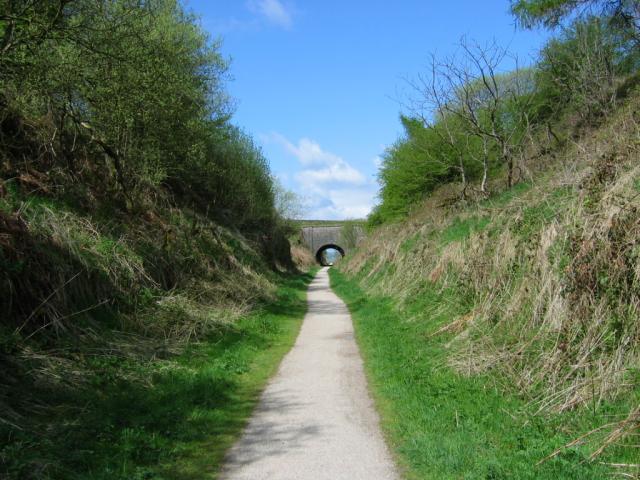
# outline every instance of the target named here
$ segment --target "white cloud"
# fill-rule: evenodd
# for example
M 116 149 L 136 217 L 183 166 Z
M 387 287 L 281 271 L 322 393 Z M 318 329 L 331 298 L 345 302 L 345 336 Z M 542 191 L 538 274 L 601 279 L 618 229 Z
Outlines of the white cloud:
M 296 175 L 296 179 L 303 185 L 311 188 L 319 184 L 334 183 L 343 183 L 355 185 L 361 185 L 365 183 L 365 179 L 361 172 L 350 166 L 345 161 L 337 163 L 316 169 L 307 169 L 303 170 Z
M 306 168 L 296 174 L 296 179 L 304 186 L 312 189 L 320 184 L 335 182 L 356 185 L 362 185 L 366 183 L 366 179 L 362 173 L 354 168 L 339 156 L 323 150 L 318 143 L 307 138 L 300 139 L 296 145 L 283 136 L 277 133 L 273 133 L 269 135 L 261 135 L 262 140 L 266 142 L 274 141 L 282 146 L 285 150 L 296 158 Z
M 270 23 L 287 29 L 291 27 L 293 23 L 292 14 L 281 2 L 280 0 L 250 0 L 247 5 L 250 11 L 261 16 Z
M 326 191 L 318 192 L 306 199 L 306 218 L 313 219 L 321 219 L 334 220 L 364 218 L 369 214 L 372 208 L 375 194 L 370 188 L 351 188 L 335 189 Z
M 275 142 L 281 145 L 286 151 L 294 156 L 305 166 L 314 165 L 325 165 L 338 163 L 343 161 L 339 156 L 323 150 L 318 143 L 307 138 L 303 138 L 299 140 L 297 145 L 294 144 L 281 134 L 273 132 L 267 135 L 260 135 L 261 139 L 266 142 Z
M 302 168 L 298 170 L 294 168 L 290 170 L 291 174 L 297 185 L 296 191 L 305 198 L 306 210 L 306 217 L 314 219 L 331 219 L 364 218 L 371 211 L 376 193 L 377 187 L 374 181 L 369 180 L 359 171 L 338 155 L 325 150 L 316 142 L 307 138 L 302 138 L 296 143 L 291 142 L 285 137 L 277 133 L 272 133 L 268 135 L 260 135 L 261 140 L 266 143 L 276 143 L 282 147 L 284 151 L 297 159 L 299 164 Z

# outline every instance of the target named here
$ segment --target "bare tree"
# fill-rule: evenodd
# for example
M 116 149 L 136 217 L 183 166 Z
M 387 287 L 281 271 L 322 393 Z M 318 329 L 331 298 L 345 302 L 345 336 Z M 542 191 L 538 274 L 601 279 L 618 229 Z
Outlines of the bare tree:
M 460 129 L 456 125 L 456 116 L 451 114 L 452 107 L 455 103 L 455 91 L 449 78 L 443 75 L 445 63 L 437 60 L 436 55 L 431 55 L 430 76 L 419 74 L 416 80 L 407 80 L 415 94 L 411 99 L 408 106 L 412 114 L 421 120 L 426 127 L 432 129 L 444 144 L 448 145 L 456 158 L 452 163 L 449 159 L 440 159 L 429 150 L 424 153 L 429 156 L 432 162 L 442 165 L 451 165 L 458 173 L 462 186 L 461 196 L 465 197 L 468 184 L 467 175 L 464 160 L 464 153 L 459 136 Z
M 421 75 L 408 83 L 415 93 L 409 103 L 412 113 L 422 120 L 427 127 L 433 128 L 457 155 L 457 165 L 465 191 L 467 187 L 467 178 L 464 160 L 465 156 L 481 164 L 482 168 L 481 192 L 486 193 L 491 154 L 496 150 L 499 162 L 507 167 L 507 186 L 511 186 L 514 181 L 515 157 L 514 150 L 519 144 L 518 139 L 529 126 L 526 102 L 530 101 L 534 83 L 520 69 L 516 58 L 494 42 L 485 46 L 461 39 L 457 53 L 441 59 L 432 54 L 429 75 Z M 499 70 L 508 62 L 515 65 L 515 69 L 506 74 Z M 474 137 L 482 147 L 478 150 L 469 147 Z

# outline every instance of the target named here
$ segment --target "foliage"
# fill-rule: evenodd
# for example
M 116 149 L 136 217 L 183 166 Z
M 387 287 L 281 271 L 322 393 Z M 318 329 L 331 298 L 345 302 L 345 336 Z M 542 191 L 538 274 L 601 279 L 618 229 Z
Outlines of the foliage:
M 275 199 L 276 210 L 282 218 L 289 220 L 298 220 L 302 218 L 304 214 L 305 206 L 301 196 L 287 189 L 276 179 L 274 179 Z
M 380 183 L 380 201 L 369 217 L 369 226 L 375 226 L 407 217 L 413 207 L 445 185 L 451 185 L 450 192 L 457 189 L 462 200 L 487 197 L 492 179 L 505 177 L 507 189 L 523 177 L 522 159 L 536 151 L 545 152 L 564 142 L 566 136 L 603 121 L 635 84 L 640 62 L 636 31 L 627 24 L 612 21 L 613 15 L 630 15 L 638 9 L 637 2 L 523 1 L 513 3 L 513 11 L 524 22 L 534 18 L 563 18 L 579 4 L 600 16 L 581 14 L 546 43 L 535 66 L 523 69 L 506 50 L 494 44 L 484 46 L 462 40 L 456 55 L 440 58 L 433 56 L 429 69 L 407 83 L 413 93 L 407 104 L 409 115 L 400 116 L 405 134 L 384 152 L 378 176 Z M 503 72 L 505 64 L 515 65 L 511 71 Z
M 361 332 L 371 327 L 373 340 L 371 350 L 385 383 L 374 381 L 391 404 L 391 416 L 417 388 L 415 378 L 434 383 L 445 368 L 451 368 L 474 384 L 489 381 L 503 396 L 516 395 L 523 401 L 522 408 L 506 410 L 526 424 L 557 424 L 559 430 L 572 432 L 565 440 L 558 437 L 538 452 L 539 459 L 528 459 L 530 469 L 542 458 L 589 459 L 594 465 L 601 462 L 629 479 L 637 475 L 640 385 L 637 366 L 640 355 L 640 262 L 640 198 L 638 194 L 640 130 L 639 97 L 637 91 L 598 125 L 570 143 L 554 143 L 554 148 L 529 160 L 525 167 L 538 163 L 547 167 L 536 171 L 534 180 L 476 202 L 451 208 L 431 196 L 403 222 L 378 228 L 338 268 L 377 301 L 380 297 L 391 298 L 391 313 L 381 313 L 378 321 L 372 313 L 382 311 L 378 305 L 362 315 Z M 419 455 L 433 444 L 427 437 L 433 422 L 427 414 L 422 427 L 411 430 L 409 418 L 424 402 L 427 392 L 417 392 L 415 408 L 406 408 L 406 419 L 392 417 L 407 426 L 400 431 L 402 451 L 409 450 L 416 469 L 431 463 Z M 399 339 L 388 349 L 395 352 L 415 338 L 419 339 L 403 359 L 377 352 L 394 333 Z M 437 403 L 433 421 L 452 404 L 459 413 L 464 408 L 464 395 L 453 393 L 455 400 Z M 430 366 L 433 346 L 441 347 L 442 359 Z M 392 372 L 397 376 L 396 391 L 384 391 Z M 568 454 L 579 444 L 589 447 L 586 451 Z M 412 450 L 416 438 L 424 441 L 420 449 Z M 572 420 L 574 412 L 585 421 L 575 424 Z M 496 412 L 486 416 L 491 424 Z M 476 432 L 491 427 L 484 423 Z M 366 310 L 368 298 L 360 302 Z
M 50 175 L 56 171 L 81 179 L 85 184 L 96 183 L 120 199 L 128 209 L 145 208 L 145 203 L 161 188 L 168 189 L 175 199 L 246 230 L 272 226 L 276 218 L 272 181 L 266 160 L 250 138 L 229 124 L 231 104 L 224 89 L 227 61 L 220 55 L 218 42 L 210 40 L 197 24 L 195 18 L 184 11 L 177 0 L 153 0 L 141 3 L 128 0 L 105 1 L 63 0 L 56 2 L 16 2 L 5 0 L 0 21 L 3 43 L 0 53 L 0 96 L 4 119 L 1 141 L 5 178 L 21 169 L 30 168 Z M 20 144 L 22 136 L 38 143 L 26 162 L 11 148 Z
M 411 208 L 442 185 L 457 182 L 461 187 L 460 196 L 465 200 L 471 192 L 473 182 L 479 182 L 478 191 L 483 196 L 487 195 L 490 176 L 505 168 L 507 172 L 507 185 L 511 186 L 515 180 L 516 158 L 529 141 L 531 130 L 531 115 L 535 89 L 533 71 L 529 69 L 516 69 L 507 73 L 499 73 L 498 69 L 509 53 L 495 45 L 481 46 L 462 41 L 457 56 L 446 58 L 433 58 L 430 71 L 409 83 L 415 95 L 410 102 L 411 116 L 400 116 L 405 132 L 404 136 L 385 152 L 379 174 L 381 202 L 369 219 L 369 224 L 378 224 L 399 219 L 408 214 Z
M 557 120 L 563 114 L 568 112 L 576 114 L 585 122 L 592 122 L 606 114 L 615 106 L 618 80 L 636 71 L 638 67 L 638 53 L 620 31 L 610 28 L 600 18 L 592 17 L 584 21 L 577 21 L 569 27 L 563 30 L 559 36 L 550 40 L 541 52 L 541 57 L 536 70 L 537 121 Z
M 221 55 L 218 41 L 211 40 L 178 0 L 0 0 L 0 327 L 0 477 L 21 479 L 92 478 L 190 478 L 216 466 L 248 415 L 264 382 L 292 341 L 303 312 L 302 279 L 284 278 L 272 270 L 292 268 L 289 244 L 276 206 L 275 189 L 266 159 L 251 138 L 231 123 L 232 103 L 225 89 L 228 61 Z
M 521 24 L 528 28 L 540 25 L 551 28 L 556 27 L 566 20 L 595 15 L 606 17 L 612 20 L 614 24 L 633 30 L 637 32 L 640 25 L 640 11 L 637 0 L 512 0 L 511 11 Z
M 38 410 L 31 413 L 26 429 L 24 419 L 19 419 L 24 428 L 13 428 L 4 421 L 0 424 L 0 475 L 4 479 L 96 479 L 188 479 L 217 474 L 226 451 L 238 437 L 254 407 L 267 380 L 275 371 L 282 357 L 293 344 L 306 309 L 305 292 L 312 275 L 284 276 L 277 278 L 278 290 L 273 301 L 238 319 L 235 323 L 220 327 L 178 355 L 163 352 L 162 347 L 148 345 L 144 339 L 119 335 L 115 332 L 101 331 L 108 346 L 103 353 L 95 348 L 90 355 L 83 355 L 77 340 L 58 344 L 67 352 L 65 357 L 31 353 L 31 366 L 40 370 L 40 382 L 28 383 L 22 378 L 24 371 L 13 366 L 14 394 L 30 398 L 37 397 Z M 46 371 L 64 372 L 64 379 L 57 383 L 44 380 Z M 69 386 L 72 374 L 79 385 Z
M 369 218 L 369 224 L 375 224 L 396 220 L 408 214 L 410 207 L 417 203 L 441 183 L 453 180 L 456 176 L 456 158 L 449 143 L 443 141 L 442 132 L 435 131 L 442 128 L 438 125 L 431 128 L 425 127 L 418 118 L 400 116 L 405 132 L 404 136 L 384 152 L 378 178 L 381 185 L 380 203 Z M 463 158 L 464 165 L 471 166 L 467 158 Z

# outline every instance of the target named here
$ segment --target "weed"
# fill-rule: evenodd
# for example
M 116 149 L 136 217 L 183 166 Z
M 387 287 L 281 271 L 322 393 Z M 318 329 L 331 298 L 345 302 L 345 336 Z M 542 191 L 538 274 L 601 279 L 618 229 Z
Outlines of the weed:
M 444 230 L 440 233 L 440 241 L 443 246 L 445 246 L 453 242 L 464 240 L 469 237 L 474 232 L 482 231 L 491 221 L 488 217 L 470 217 L 463 220 L 459 218 L 455 218 L 449 227 Z

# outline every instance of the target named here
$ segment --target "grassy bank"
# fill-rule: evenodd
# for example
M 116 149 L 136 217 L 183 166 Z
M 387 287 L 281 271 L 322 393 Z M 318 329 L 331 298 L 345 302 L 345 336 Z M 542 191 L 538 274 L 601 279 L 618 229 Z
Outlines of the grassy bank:
M 29 429 L 12 429 L 10 441 L 0 449 L 2 478 L 103 479 L 188 479 L 215 478 L 224 453 L 238 435 L 251 412 L 264 385 L 294 341 L 306 309 L 305 292 L 312 275 L 278 275 L 275 281 L 278 286 L 274 301 L 266 303 L 228 325 L 220 327 L 198 342 L 192 343 L 178 355 L 159 354 L 143 360 L 116 354 L 91 355 L 87 349 L 83 349 L 85 371 L 88 376 L 74 391 L 65 390 L 57 399 L 54 391 L 49 388 L 43 401 L 47 406 L 39 415 L 33 412 Z M 36 383 L 20 386 L 30 395 L 39 387 Z M 60 350 L 71 349 L 73 345 L 57 345 Z M 16 389 L 11 394 L 22 395 L 22 390 Z M 108 339 L 102 338 L 101 345 L 109 344 Z M 74 367 L 82 361 L 77 358 Z M 41 424 L 41 430 L 32 427 Z
M 503 416 L 497 408 L 487 410 L 491 422 L 508 422 L 511 414 L 523 425 L 541 425 L 539 450 L 527 446 L 532 455 L 523 463 L 531 467 L 540 459 L 575 440 L 590 453 L 572 457 L 577 467 L 585 461 L 608 468 L 608 474 L 637 478 L 640 473 L 637 437 L 640 432 L 640 379 L 638 372 L 640 353 L 640 233 L 640 169 L 637 162 L 640 135 L 639 96 L 632 96 L 601 124 L 542 157 L 528 158 L 526 179 L 509 189 L 497 189 L 487 198 L 464 202 L 450 200 L 455 187 L 445 186 L 419 204 L 405 221 L 376 228 L 338 268 L 370 296 L 389 298 L 405 313 L 395 317 L 407 331 L 398 333 L 400 342 L 425 342 L 415 348 L 427 348 L 435 342 L 439 345 L 438 368 L 452 371 L 522 402 Z M 571 460 L 574 450 L 567 447 L 565 460 Z
M 3 480 L 200 478 L 213 475 L 223 452 L 242 425 L 260 389 L 292 341 L 304 311 L 304 277 L 296 277 L 287 236 L 291 229 L 278 207 L 285 192 L 275 183 L 267 160 L 253 140 L 232 122 L 233 102 L 225 88 L 228 63 L 214 41 L 181 1 L 161 0 L 147 2 L 74 0 L 59 2 L 10 2 L 0 18 L 0 31 L 11 37 L 0 57 L 0 476 Z
M 366 294 L 357 284 L 366 274 L 350 278 L 338 271 L 330 269 L 332 285 L 349 307 L 353 317 L 358 341 L 365 362 L 369 383 L 382 417 L 383 427 L 407 478 L 434 479 L 600 479 L 612 472 L 607 466 L 588 461 L 590 450 L 583 444 L 564 450 L 554 457 L 538 465 L 539 461 L 585 432 L 600 425 L 604 412 L 613 415 L 628 411 L 629 405 L 611 404 L 598 410 L 575 410 L 547 416 L 533 416 L 527 403 L 509 391 L 509 386 L 497 383 L 497 379 L 488 375 L 464 376 L 447 366 L 448 345 L 455 333 L 435 334 L 442 327 L 449 324 L 468 308 L 464 297 L 454 290 L 425 286 L 420 294 L 402 305 L 388 297 Z M 633 461 L 633 451 L 616 450 L 617 460 Z M 607 462 L 602 456 L 598 461 Z

